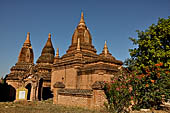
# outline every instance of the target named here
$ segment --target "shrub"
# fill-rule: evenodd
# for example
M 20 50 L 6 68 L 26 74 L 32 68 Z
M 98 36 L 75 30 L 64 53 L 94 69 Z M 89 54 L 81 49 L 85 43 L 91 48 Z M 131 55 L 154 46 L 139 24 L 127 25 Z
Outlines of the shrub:
M 128 112 L 130 106 L 134 109 L 138 110 L 143 108 L 144 109 L 149 109 L 153 108 L 156 109 L 160 109 L 160 105 L 163 104 L 163 101 L 167 101 L 170 97 L 170 72 L 167 68 L 163 68 L 163 63 L 159 62 L 161 63 L 155 64 L 153 65 L 145 68 L 145 70 L 131 72 L 131 73 L 122 72 L 121 74 L 114 77 L 113 77 L 111 81 L 105 83 L 105 92 L 108 102 L 107 107 L 110 111 L 115 113 L 120 112 L 118 113 L 124 112 Z

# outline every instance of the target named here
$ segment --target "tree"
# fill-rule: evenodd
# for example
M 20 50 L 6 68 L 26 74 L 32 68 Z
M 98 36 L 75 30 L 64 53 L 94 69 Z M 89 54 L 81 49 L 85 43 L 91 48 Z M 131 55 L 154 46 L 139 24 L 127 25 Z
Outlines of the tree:
M 131 83 L 133 87 L 133 90 L 136 103 L 135 107 L 138 109 L 143 108 L 154 108 L 159 109 L 161 103 L 162 104 L 162 100 L 166 100 L 170 98 L 170 16 L 168 19 L 160 18 L 158 21 L 157 25 L 153 24 L 146 30 L 144 31 L 137 31 L 138 33 L 138 39 L 130 38 L 134 45 L 137 45 L 137 48 L 131 49 L 130 50 L 130 54 L 131 58 L 126 61 L 127 66 L 132 70 L 134 71 L 134 78 L 132 78 Z
M 149 27 L 149 29 L 142 31 L 137 30 L 138 34 L 138 39 L 132 38 L 129 39 L 133 42 L 133 44 L 138 46 L 137 48 L 131 49 L 130 50 L 129 49 L 131 58 L 125 62 L 131 67 L 133 67 L 144 70 L 146 66 L 148 66 L 153 65 L 158 63 L 161 62 L 163 63 L 163 67 L 168 68 L 170 69 L 170 17 L 167 19 L 160 18 L 158 21 L 157 25 L 154 24 Z

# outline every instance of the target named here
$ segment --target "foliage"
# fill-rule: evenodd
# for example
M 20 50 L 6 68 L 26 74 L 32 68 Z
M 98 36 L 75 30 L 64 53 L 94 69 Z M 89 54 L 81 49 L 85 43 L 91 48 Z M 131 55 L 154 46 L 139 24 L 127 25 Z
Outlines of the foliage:
M 0 82 L 1 84 L 5 84 L 5 80 L 2 78 L 1 77 Z
M 159 19 L 157 25 L 154 25 L 154 24 L 149 27 L 149 29 L 142 31 L 137 30 L 138 34 L 138 39 L 132 38 L 129 39 L 134 43 L 132 44 L 139 46 L 136 48 L 128 50 L 130 51 L 131 58 L 129 59 L 131 60 L 127 60 L 126 63 L 129 67 L 135 67 L 135 69 L 141 69 L 141 70 L 145 69 L 146 66 L 157 64 L 157 63 L 161 62 L 165 65 L 163 67 L 169 68 L 170 70 L 170 17 L 167 19 L 162 19 L 164 18 Z
M 166 100 L 170 98 L 170 71 L 166 69 L 160 67 L 163 66 L 163 63 L 159 63 L 152 66 L 152 68 L 146 67 L 145 73 L 142 72 L 144 71 L 139 71 L 135 73 L 131 79 L 131 84 L 133 88 L 132 94 L 134 97 L 135 104 L 133 107 L 134 109 L 149 108 L 159 109 L 163 101 L 168 101 Z
M 125 112 L 131 105 L 133 109 L 138 109 L 144 108 L 148 109 L 150 108 L 159 109 L 161 104 L 169 99 L 170 99 L 170 17 L 167 19 L 159 19 L 157 25 L 152 25 L 145 31 L 137 31 L 138 33 L 138 39 L 130 38 L 134 45 L 136 45 L 139 47 L 132 49 L 130 49 L 130 52 L 131 58 L 126 60 L 125 63 L 130 71 L 130 73 L 124 73 L 118 76 L 115 76 L 111 82 L 107 83 L 106 82 L 105 91 L 108 102 L 108 107 L 110 111 L 117 112 Z
M 130 49 L 130 52 L 131 58 L 125 61 L 126 64 L 131 71 L 133 71 L 133 75 L 131 84 L 133 87 L 133 94 L 135 98 L 135 103 L 136 103 L 134 107 L 135 109 L 146 108 L 152 108 L 159 109 L 160 105 L 164 99 L 168 99 L 170 94 L 170 77 L 169 73 L 170 67 L 170 17 L 167 19 L 162 19 L 164 18 L 159 19 L 157 25 L 151 25 L 148 30 L 142 31 L 137 30 L 138 34 L 138 39 L 130 38 L 134 45 L 136 45 L 139 47 L 132 49 Z
M 106 82 L 105 85 L 105 93 L 108 101 L 108 105 L 106 106 L 110 111 L 115 113 L 120 112 L 118 113 L 124 112 L 128 112 L 130 107 L 131 107 L 138 110 L 143 108 L 148 109 L 154 108 L 155 109 L 159 109 L 161 104 L 164 102 L 162 101 L 167 101 L 170 97 L 170 72 L 168 69 L 162 68 L 163 64 L 164 63 L 159 63 L 152 66 L 148 67 L 147 66 L 145 71 L 134 71 L 130 73 L 126 71 L 123 71 L 122 74 L 113 77 L 111 82 Z
M 127 109 L 131 104 L 131 102 L 130 102 L 133 97 L 131 97 L 131 94 L 132 88 L 129 83 L 130 81 L 129 82 L 129 78 L 123 71 L 122 74 L 118 76 L 115 76 L 113 77 L 111 82 L 106 82 L 105 87 L 105 92 L 108 102 L 107 106 L 106 106 L 109 110 L 110 111 L 115 113 L 128 112 L 128 109 Z

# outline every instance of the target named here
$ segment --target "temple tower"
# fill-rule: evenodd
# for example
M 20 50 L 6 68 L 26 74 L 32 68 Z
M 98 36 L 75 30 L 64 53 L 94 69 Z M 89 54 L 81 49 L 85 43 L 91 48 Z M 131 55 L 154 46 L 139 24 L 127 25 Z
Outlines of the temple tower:
M 37 73 L 41 79 L 41 83 L 40 85 L 42 86 L 39 86 L 39 90 L 41 91 L 41 95 L 39 95 L 40 100 L 44 99 L 42 100 L 44 100 L 52 97 L 51 90 L 50 91 L 51 81 L 51 72 L 54 60 L 54 57 L 55 53 L 51 39 L 51 34 L 49 33 L 47 42 L 46 43 L 43 49 L 42 50 L 41 55 L 36 62 L 36 67 Z
M 92 38 L 90 32 L 85 23 L 84 16 L 83 12 L 82 11 L 80 21 L 74 32 L 72 36 L 72 39 L 71 44 L 68 50 L 67 49 L 67 54 L 64 56 L 62 57 L 66 57 L 72 55 L 70 54 L 75 54 L 77 50 L 77 46 L 78 48 L 78 45 L 81 50 L 82 55 L 83 55 L 90 58 L 91 57 L 96 57 L 96 52 L 97 52 L 93 45 L 92 44 Z
M 51 39 L 51 34 L 49 33 L 47 42 L 46 43 L 41 53 L 41 55 L 38 59 L 36 63 L 39 64 L 45 63 L 49 64 L 53 64 L 54 60 L 55 51 L 54 50 Z
M 30 34 L 28 31 L 26 39 L 21 49 L 19 54 L 17 64 L 16 62 L 15 66 L 11 66 L 13 67 L 9 70 L 11 71 L 10 74 L 7 75 L 6 78 L 5 77 L 7 83 L 10 88 L 10 91 L 11 91 L 12 88 L 14 90 L 12 91 L 16 91 L 16 89 L 20 87 L 25 87 L 25 82 L 27 82 L 23 79 L 26 79 L 29 75 L 33 75 L 34 71 L 33 69 L 34 65 L 34 57 L 33 50 L 31 44 L 30 38 Z M 16 92 L 9 92 L 11 97 L 8 98 L 13 98 L 15 101 L 15 97 L 16 93 L 15 95 Z M 35 98 L 33 96 L 29 99 L 31 100 L 34 100 Z M 33 71 L 30 71 L 31 70 Z
M 34 56 L 33 51 L 30 40 L 30 34 L 28 31 L 27 36 L 27 37 L 23 45 L 23 47 L 22 47 L 18 57 L 18 62 L 33 63 L 34 61 Z

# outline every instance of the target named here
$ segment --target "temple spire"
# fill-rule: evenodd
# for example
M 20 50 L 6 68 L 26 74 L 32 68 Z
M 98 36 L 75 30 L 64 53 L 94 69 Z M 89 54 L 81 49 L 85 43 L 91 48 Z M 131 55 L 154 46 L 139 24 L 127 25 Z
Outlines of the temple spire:
M 31 33 L 27 32 L 27 37 L 23 45 L 23 47 L 22 47 L 18 57 L 18 62 L 24 62 L 29 63 L 33 63 L 34 57 L 33 51 L 30 40 L 30 34 Z
M 49 33 L 47 42 L 46 43 L 41 53 L 41 56 L 38 58 L 37 63 L 48 63 L 52 64 L 54 62 L 54 58 L 55 52 L 52 44 L 51 37 L 51 33 Z
M 24 43 L 26 44 L 30 44 L 30 32 L 27 32 L 27 37 Z

